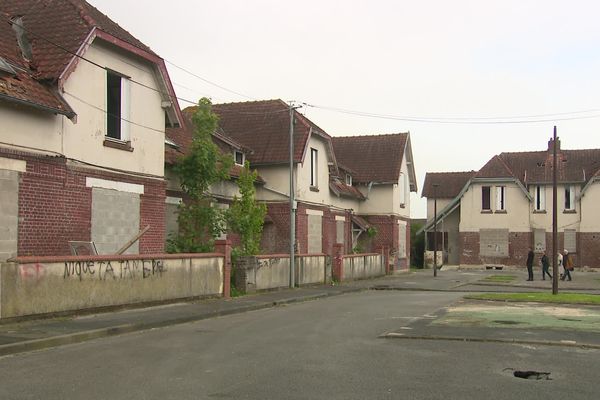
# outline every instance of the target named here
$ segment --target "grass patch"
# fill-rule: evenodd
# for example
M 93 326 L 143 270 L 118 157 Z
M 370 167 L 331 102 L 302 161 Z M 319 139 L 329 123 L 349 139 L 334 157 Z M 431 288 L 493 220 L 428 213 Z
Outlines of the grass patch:
M 506 283 L 511 282 L 516 279 L 516 276 L 512 275 L 491 275 L 482 280 L 486 282 Z
M 487 300 L 514 302 L 530 302 L 551 303 L 574 304 L 587 304 L 600 305 L 600 295 L 569 293 L 560 293 L 556 295 L 549 293 L 487 293 L 483 294 L 476 294 L 464 296 L 466 299 Z

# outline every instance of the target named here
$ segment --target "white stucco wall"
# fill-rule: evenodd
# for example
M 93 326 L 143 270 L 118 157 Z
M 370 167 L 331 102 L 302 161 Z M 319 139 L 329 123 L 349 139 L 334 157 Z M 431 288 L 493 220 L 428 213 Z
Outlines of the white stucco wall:
M 581 222 L 579 232 L 600 232 L 600 207 L 597 205 L 600 204 L 600 182 L 595 182 L 587 188 L 581 200 L 580 208 L 581 212 Z
M 434 199 L 432 198 L 427 198 L 427 219 L 429 220 L 434 218 Z M 440 213 L 453 199 L 445 199 L 447 198 L 439 199 L 438 197 L 437 202 L 437 210 L 438 216 Z
M 163 176 L 164 162 L 164 140 L 165 118 L 159 93 L 136 84 L 130 84 L 130 115 L 129 120 L 153 129 L 130 125 L 130 132 L 132 152 L 105 147 L 103 143 L 106 132 L 106 113 L 100 110 L 106 110 L 106 71 L 85 61 L 80 60 L 64 86 L 64 97 L 77 114 L 77 122 L 73 123 L 64 116 L 41 112 L 29 107 L 8 105 L 4 102 L 0 110 L 0 132 L 1 142 L 47 150 L 63 154 L 67 157 L 104 167 Z M 126 53 L 96 39 L 84 54 L 87 59 L 130 77 L 134 80 L 148 86 L 158 89 L 157 81 L 150 64 L 130 56 Z
M 158 92 L 134 83 L 130 83 L 130 121 L 152 129 L 130 124 L 129 128 L 131 144 L 134 150 L 130 152 L 103 146 L 106 133 L 106 114 L 98 109 L 106 110 L 106 71 L 86 62 L 80 62 L 65 84 L 65 97 L 78 114 L 77 124 L 64 123 L 64 154 L 69 157 L 86 161 L 97 165 L 162 176 L 164 168 L 164 143 L 165 113 L 161 106 L 161 96 Z M 128 55 L 124 52 L 96 40 L 85 53 L 87 59 L 129 77 L 135 81 L 158 90 L 158 86 L 155 75 L 150 64 Z M 97 108 L 85 104 L 71 95 L 91 104 Z
M 529 201 L 520 187 L 513 183 L 484 184 L 476 183 L 471 185 L 461 200 L 461 215 L 460 232 L 477 232 L 481 229 L 508 229 L 512 232 L 526 232 L 530 231 L 530 217 L 529 213 L 530 205 Z M 501 185 L 505 186 L 506 213 L 497 212 L 496 207 L 496 188 Z M 491 186 L 491 204 L 492 212 L 482 212 L 482 186 Z
M 580 219 L 582 215 L 579 202 L 575 200 L 575 213 L 571 212 L 565 212 L 564 208 L 565 202 L 565 185 L 557 185 L 557 217 L 558 231 L 561 232 L 567 229 L 574 229 L 579 230 Z M 552 200 L 552 186 L 547 184 L 544 188 L 545 194 L 545 212 L 538 212 L 534 211 L 536 205 L 532 202 L 530 206 L 531 214 L 531 225 L 532 229 L 543 229 L 547 231 L 552 231 L 552 211 L 553 207 Z M 535 185 L 530 185 L 529 190 L 532 197 L 534 197 Z M 579 196 L 581 188 L 576 184 L 575 199 Z

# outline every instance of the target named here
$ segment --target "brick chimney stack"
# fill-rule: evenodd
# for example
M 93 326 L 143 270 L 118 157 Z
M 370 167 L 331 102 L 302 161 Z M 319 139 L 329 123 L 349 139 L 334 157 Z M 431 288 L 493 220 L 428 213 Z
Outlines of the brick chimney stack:
M 554 145 L 554 140 L 552 139 L 551 138 L 548 142 L 548 151 L 549 153 L 553 153 Z M 560 153 L 561 148 L 560 146 L 560 142 L 559 138 L 556 139 L 557 149 L 557 153 Z

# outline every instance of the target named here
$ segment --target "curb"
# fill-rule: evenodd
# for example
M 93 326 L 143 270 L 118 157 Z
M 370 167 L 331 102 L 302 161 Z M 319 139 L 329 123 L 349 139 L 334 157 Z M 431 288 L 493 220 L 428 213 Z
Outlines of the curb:
M 97 329 L 18 342 L 0 345 L 0 357 L 10 355 L 27 352 L 42 350 L 59 346 L 79 343 L 91 340 L 124 334 L 143 331 L 194 322 L 216 317 L 240 314 L 246 312 L 272 308 L 289 304 L 305 302 L 334 296 L 363 291 L 361 288 L 348 288 L 347 290 L 319 293 L 311 295 L 293 297 L 285 299 L 248 305 L 242 305 L 238 307 L 227 310 L 221 310 L 205 312 L 201 314 L 194 315 L 148 323 L 125 324 Z
M 454 336 L 422 335 L 407 335 L 399 333 L 387 333 L 378 337 L 384 339 L 396 339 L 419 340 L 446 341 L 476 342 L 483 343 L 525 344 L 532 345 L 563 347 L 568 347 L 586 349 L 600 349 L 600 344 L 580 343 L 573 341 L 545 341 L 513 339 L 491 338 L 466 337 Z

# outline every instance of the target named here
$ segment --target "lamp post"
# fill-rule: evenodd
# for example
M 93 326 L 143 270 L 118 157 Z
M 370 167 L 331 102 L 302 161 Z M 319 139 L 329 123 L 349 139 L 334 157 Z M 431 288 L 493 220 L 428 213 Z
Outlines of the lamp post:
M 434 236 L 433 240 L 434 244 L 434 250 L 433 271 L 433 276 L 437 278 L 437 189 L 439 185 L 440 184 L 433 184 L 434 194 Z

